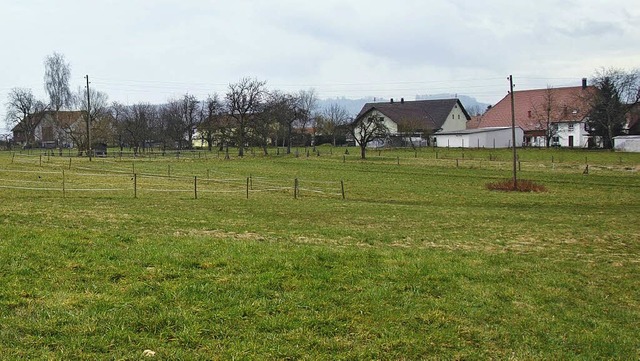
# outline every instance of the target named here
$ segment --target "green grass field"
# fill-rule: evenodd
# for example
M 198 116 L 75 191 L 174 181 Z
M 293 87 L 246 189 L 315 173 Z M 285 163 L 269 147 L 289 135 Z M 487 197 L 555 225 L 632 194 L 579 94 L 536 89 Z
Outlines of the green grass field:
M 37 152 L 0 152 L 0 359 L 97 359 L 144 360 L 143 350 L 153 350 L 157 360 L 261 359 L 383 359 L 392 360 L 441 359 L 640 359 L 640 154 L 540 149 L 519 150 L 519 177 L 544 184 L 548 193 L 489 192 L 484 185 L 512 175 L 509 150 L 432 149 L 369 151 L 367 160 L 359 161 L 357 149 L 319 147 L 320 154 L 253 156 L 225 160 L 215 152 L 146 155 L 135 159 L 127 155 L 92 159 L 41 155 Z M 294 199 L 296 179 L 300 190 Z

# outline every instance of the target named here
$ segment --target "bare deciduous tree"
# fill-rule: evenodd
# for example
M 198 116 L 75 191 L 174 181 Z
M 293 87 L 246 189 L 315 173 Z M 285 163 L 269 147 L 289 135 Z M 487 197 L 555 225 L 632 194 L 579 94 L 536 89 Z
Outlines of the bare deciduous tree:
M 239 151 L 238 156 L 243 157 L 247 139 L 247 132 L 250 122 L 254 119 L 266 93 L 265 87 L 266 82 L 248 78 L 243 78 L 237 83 L 233 84 L 229 84 L 228 91 L 226 94 L 226 100 L 229 114 L 235 121 L 235 128 Z
M 349 129 L 351 134 L 361 150 L 361 159 L 366 159 L 366 148 L 368 144 L 376 140 L 387 138 L 390 132 L 387 126 L 385 125 L 383 117 L 376 116 L 375 114 L 371 114 L 368 116 L 362 116 L 358 118 L 350 125 Z
M 228 133 L 223 121 L 223 106 L 219 99 L 218 93 L 208 96 L 201 106 L 201 121 L 199 127 L 200 135 L 207 144 L 208 150 L 211 151 L 217 136 L 220 146 L 229 140 L 224 136 Z
M 72 105 L 73 98 L 70 88 L 70 64 L 65 59 L 64 55 L 54 52 L 53 54 L 46 57 L 44 62 L 45 68 L 44 80 L 45 90 L 49 97 L 49 102 L 51 109 L 55 111 L 56 120 L 57 122 L 57 114 L 61 109 L 69 107 Z
M 307 128 L 314 127 L 313 121 L 314 121 L 316 117 L 315 110 L 317 109 L 318 97 L 316 90 L 313 88 L 306 90 L 301 90 L 298 94 L 300 112 L 300 116 L 298 122 L 298 127 L 299 129 L 305 144 L 309 143 L 307 140 L 311 141 L 310 137 L 309 137 L 307 132 Z
M 182 123 L 184 124 L 184 128 L 187 138 L 188 143 L 186 147 L 191 148 L 193 145 L 193 138 L 196 131 L 198 127 L 200 120 L 200 103 L 197 98 L 193 95 L 185 94 L 180 101 L 180 107 Z
M 545 133 L 545 146 L 550 148 L 552 139 L 557 135 L 557 128 L 553 123 L 560 120 L 562 115 L 562 108 L 558 103 L 554 90 L 551 86 L 547 86 L 542 98 L 541 102 L 533 106 L 533 117 L 537 122 L 536 127 L 539 129 L 544 129 Z
M 123 129 L 127 138 L 125 138 L 136 154 L 141 150 L 145 151 L 147 142 L 151 137 L 151 132 L 157 121 L 157 111 L 155 107 L 148 103 L 138 103 L 131 106 L 129 111 L 127 111 L 123 121 Z
M 345 129 L 345 125 L 349 122 L 349 112 L 343 107 L 336 103 L 333 103 L 323 110 L 323 117 L 321 117 L 319 122 L 318 127 L 322 133 L 332 138 L 332 143 L 335 148 L 337 137 L 343 133 Z
M 590 135 L 598 137 L 602 140 L 602 146 L 607 149 L 613 148 L 613 138 L 623 133 L 627 117 L 632 108 L 640 102 L 640 70 L 628 71 L 617 69 L 603 69 L 598 71 L 592 80 L 596 91 L 590 92 L 586 100 L 591 110 L 586 121 Z
M 14 88 L 10 91 L 6 105 L 6 123 L 15 126 L 18 133 L 22 133 L 24 137 L 23 141 L 25 146 L 30 146 L 35 140 L 35 129 L 48 107 L 41 101 L 37 100 L 30 89 L 22 88 Z

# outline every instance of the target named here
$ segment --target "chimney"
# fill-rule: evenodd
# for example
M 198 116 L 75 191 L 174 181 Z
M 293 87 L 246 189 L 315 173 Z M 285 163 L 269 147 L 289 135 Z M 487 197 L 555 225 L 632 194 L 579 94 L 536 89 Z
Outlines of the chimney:
M 404 98 L 401 98 L 401 104 L 404 104 Z
M 391 105 L 392 104 L 394 103 L 394 99 L 392 97 L 390 100 Z
M 587 78 L 582 78 L 582 89 L 586 89 L 587 87 Z

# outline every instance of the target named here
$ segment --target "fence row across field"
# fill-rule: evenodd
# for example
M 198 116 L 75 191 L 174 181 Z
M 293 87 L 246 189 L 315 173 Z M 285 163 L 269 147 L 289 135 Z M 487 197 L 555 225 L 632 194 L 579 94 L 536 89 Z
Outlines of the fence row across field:
M 344 181 L 319 181 L 298 179 L 284 180 L 250 176 L 245 178 L 231 177 L 227 178 L 191 177 L 113 171 L 106 173 L 74 171 L 64 171 L 4 170 L 0 168 L 0 190 L 52 192 L 57 193 L 64 198 L 75 194 L 92 192 L 105 194 L 126 195 L 136 198 L 147 196 L 156 193 L 164 193 L 185 194 L 196 199 L 215 194 L 225 194 L 234 193 L 247 198 L 253 193 L 277 192 L 289 195 L 297 199 L 303 196 L 328 197 L 346 199 Z

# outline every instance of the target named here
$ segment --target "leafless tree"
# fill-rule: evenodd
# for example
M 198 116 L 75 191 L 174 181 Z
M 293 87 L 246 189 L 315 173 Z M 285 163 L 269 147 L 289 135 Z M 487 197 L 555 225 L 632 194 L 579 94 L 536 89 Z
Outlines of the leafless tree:
M 619 69 L 600 69 L 591 81 L 596 91 L 588 92 L 586 101 L 589 106 L 590 111 L 586 121 L 590 135 L 599 137 L 602 141 L 603 147 L 608 149 L 613 148 L 613 138 L 618 135 L 623 134 L 625 125 L 630 112 L 640 101 L 640 70 L 627 71 Z
M 376 140 L 388 138 L 390 132 L 387 126 L 385 125 L 383 117 L 376 116 L 375 114 L 371 114 L 368 116 L 362 116 L 358 118 L 350 125 L 349 129 L 351 134 L 361 150 L 361 159 L 366 159 L 366 148 L 368 144 Z
M 185 132 L 187 137 L 188 144 L 188 148 L 191 148 L 193 144 L 193 138 L 196 131 L 200 122 L 200 103 L 197 98 L 193 95 L 185 94 L 182 98 L 180 102 L 181 118 L 184 125 Z
M 185 141 L 186 132 L 187 132 L 185 123 L 183 122 L 182 113 L 182 100 L 171 99 L 159 108 L 159 123 L 156 130 L 160 135 L 159 139 L 163 145 L 163 149 L 167 148 L 168 141 L 170 144 L 169 148 L 175 148 L 182 149 Z
M 323 115 L 320 119 L 318 127 L 323 134 L 331 137 L 333 146 L 336 147 L 336 138 L 344 132 L 345 126 L 349 120 L 349 112 L 343 107 L 336 103 L 333 103 L 323 110 Z
M 533 116 L 537 123 L 537 128 L 545 130 L 545 146 L 550 148 L 552 139 L 557 135 L 557 128 L 554 124 L 554 121 L 560 120 L 562 115 L 562 108 L 556 98 L 554 90 L 551 86 L 547 86 L 542 99 L 542 102 L 533 105 Z
M 208 150 L 211 151 L 216 141 L 221 151 L 226 146 L 228 150 L 228 144 L 231 140 L 232 134 L 232 128 L 224 105 L 220 100 L 218 94 L 214 94 L 209 96 L 208 96 L 201 106 L 201 122 L 199 126 L 200 134 L 201 136 L 207 143 Z
M 72 105 L 73 99 L 70 87 L 70 78 L 71 74 L 70 69 L 70 64 L 65 59 L 64 55 L 54 52 L 54 53 L 46 57 L 44 62 L 45 68 L 44 80 L 45 90 L 49 97 L 49 104 L 52 110 L 55 111 L 55 121 L 58 122 L 58 113 L 61 109 L 69 107 Z
M 316 113 L 315 112 L 317 108 L 318 98 L 317 91 L 313 88 L 306 90 L 301 90 L 298 94 L 300 111 L 300 115 L 298 122 L 298 127 L 302 135 L 305 145 L 308 143 L 307 140 L 309 138 L 308 134 L 307 129 L 314 126 L 313 122 L 316 117 Z
M 237 83 L 233 84 L 229 84 L 226 96 L 226 101 L 229 114 L 235 121 L 235 128 L 239 151 L 238 156 L 243 157 L 247 139 L 247 132 L 249 128 L 249 124 L 253 121 L 266 94 L 265 86 L 266 82 L 248 78 L 243 78 Z
M 147 141 L 151 140 L 151 132 L 152 128 L 157 122 L 157 111 L 155 107 L 148 103 L 139 103 L 133 105 L 127 113 L 123 121 L 123 129 L 126 135 L 126 139 L 136 154 L 142 149 L 144 151 L 146 148 Z
M 130 111 L 129 107 L 117 102 L 113 102 L 109 108 L 109 118 L 112 124 L 115 140 L 117 144 L 121 152 L 125 144 L 125 125 L 126 121 L 130 116 Z
M 24 134 L 24 141 L 26 146 L 30 146 L 35 140 L 35 130 L 39 122 L 43 116 L 48 107 L 41 101 L 37 100 L 30 89 L 22 88 L 14 88 L 10 91 L 6 105 L 6 123 L 15 127 L 18 132 Z
M 85 125 L 84 129 L 74 124 L 66 124 L 57 119 L 58 127 L 73 139 L 79 139 L 87 136 L 87 127 L 91 127 L 92 137 L 92 142 L 98 141 L 105 142 L 105 134 L 94 134 L 93 127 L 100 122 L 100 132 L 107 130 L 104 119 L 109 113 L 108 95 L 102 91 L 93 90 L 89 93 L 91 109 L 89 109 L 89 105 L 87 101 L 87 89 L 83 87 L 78 87 L 77 91 L 73 94 L 71 102 L 72 106 L 84 112 L 83 115 Z M 82 145 L 84 150 L 89 151 L 89 143 L 84 141 L 75 144 Z M 77 133 L 72 136 L 70 133 Z
M 287 148 L 286 153 L 290 155 L 293 138 L 293 131 L 294 125 L 303 117 L 300 102 L 300 98 L 296 95 L 288 94 L 277 90 L 270 93 L 268 97 L 269 111 L 276 120 L 279 126 L 280 124 L 285 131 L 283 138 L 283 144 L 286 140 Z

